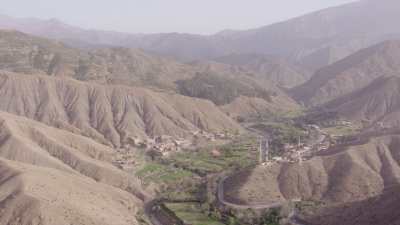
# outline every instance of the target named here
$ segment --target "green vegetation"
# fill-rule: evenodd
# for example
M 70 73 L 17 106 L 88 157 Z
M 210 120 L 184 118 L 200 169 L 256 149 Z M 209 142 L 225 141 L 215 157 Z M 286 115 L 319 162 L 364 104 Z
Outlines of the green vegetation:
M 257 147 L 257 140 L 253 137 L 239 137 L 238 140 L 232 143 L 223 145 L 219 147 L 206 147 L 196 150 L 187 150 L 174 154 L 167 158 L 155 157 L 153 159 L 147 155 L 147 156 L 136 171 L 135 175 L 146 185 L 154 184 L 160 197 L 176 200 L 190 200 L 203 198 L 205 189 L 202 185 L 200 177 L 207 174 L 220 172 L 247 167 L 256 163 L 257 156 L 257 152 L 250 152 L 249 149 Z M 216 157 L 212 150 L 216 150 L 221 154 Z
M 174 166 L 169 166 L 154 162 L 150 162 L 150 163 L 145 164 L 141 169 L 136 172 L 136 176 L 138 176 L 141 180 L 145 182 L 168 183 L 173 183 L 177 181 L 181 180 L 185 178 L 191 177 L 194 175 L 189 171 L 185 170 L 173 167 Z
M 237 76 L 233 79 L 219 74 L 211 73 L 197 73 L 196 76 L 191 79 L 187 80 L 181 80 L 177 82 L 179 92 L 184 95 L 192 97 L 204 98 L 212 101 L 217 105 L 222 105 L 230 103 L 240 96 L 245 96 L 252 97 L 256 96 L 264 99 L 271 102 L 271 97 L 277 94 L 266 89 L 255 81 L 245 76 Z
M 261 220 L 259 224 L 260 225 L 280 225 L 280 220 L 282 219 L 280 215 L 280 213 L 278 209 L 272 209 L 264 215 Z
M 196 225 L 224 225 L 216 219 L 213 218 L 207 215 L 207 214 L 202 208 L 200 204 L 194 203 L 167 203 L 166 206 L 171 210 L 181 219 L 187 224 Z
M 171 155 L 167 158 L 155 157 L 152 159 L 148 154 L 145 161 L 139 168 L 136 173 L 145 185 L 153 184 L 156 189 L 157 197 L 174 201 L 204 201 L 206 198 L 206 184 L 202 182 L 201 176 L 208 174 L 230 171 L 247 167 L 256 164 L 258 157 L 257 144 L 257 138 L 250 136 L 240 136 L 232 143 L 220 145 L 219 147 L 213 146 L 204 147 L 197 150 L 187 150 L 177 153 Z M 166 206 L 188 224 L 199 225 L 222 225 L 221 220 L 221 215 L 209 205 L 205 203 L 201 205 L 197 203 L 170 203 Z M 228 217 L 226 222 L 233 225 L 238 224 L 233 216 L 230 220 Z
M 294 144 L 298 143 L 299 138 L 303 139 L 306 138 L 306 131 L 292 124 L 288 123 L 280 123 L 270 122 L 268 123 L 260 123 L 251 127 L 253 128 L 262 131 L 271 135 L 270 145 L 272 150 L 272 156 L 279 156 L 283 153 L 282 150 L 285 144 Z
M 247 167 L 254 164 L 257 158 L 257 154 L 248 150 L 257 147 L 257 140 L 253 137 L 243 137 L 235 142 L 214 148 L 206 148 L 195 151 L 186 151 L 172 155 L 173 156 L 166 160 L 166 163 L 174 165 L 179 168 L 183 168 L 192 172 L 203 175 L 211 173 L 215 173 L 229 170 Z M 212 151 L 213 149 L 217 150 L 221 154 L 218 156 L 213 155 Z
M 344 136 L 348 136 L 356 134 L 359 132 L 361 127 L 356 125 L 338 125 L 338 126 L 323 128 L 322 130 L 327 133 L 334 136 L 340 136 L 338 135 Z
M 294 119 L 305 115 L 306 111 L 304 108 L 300 108 L 302 109 L 293 110 L 281 113 L 280 113 L 277 115 L 276 116 L 277 118 L 281 118 Z
M 296 209 L 300 212 L 304 213 L 311 212 L 315 212 L 315 211 L 324 207 L 325 203 L 320 201 L 300 201 L 302 202 L 297 202 L 295 205 Z

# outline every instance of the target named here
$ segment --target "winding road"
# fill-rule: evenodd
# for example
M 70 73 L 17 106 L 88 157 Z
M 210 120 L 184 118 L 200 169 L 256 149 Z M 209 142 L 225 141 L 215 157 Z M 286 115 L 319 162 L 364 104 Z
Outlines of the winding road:
M 225 193 L 224 186 L 225 182 L 229 177 L 230 176 L 225 176 L 220 180 L 218 184 L 217 197 L 219 203 L 231 208 L 243 210 L 249 209 L 262 210 L 266 210 L 276 208 L 283 206 L 283 205 L 288 202 L 279 202 L 267 204 L 238 204 L 230 202 L 225 199 Z M 297 215 L 298 214 L 296 209 L 293 209 L 291 213 L 289 215 L 289 220 L 292 225 L 307 225 L 305 222 L 300 220 Z M 299 200 L 294 200 L 291 202 L 297 202 L 301 200 Z
M 229 177 L 230 176 L 225 176 L 220 180 L 218 184 L 217 197 L 218 201 L 222 204 L 229 207 L 236 209 L 257 209 L 255 210 L 263 209 L 267 209 L 276 208 L 281 206 L 285 203 L 281 202 L 280 202 L 269 204 L 238 204 L 230 202 L 225 199 L 225 193 L 224 186 L 225 182 Z

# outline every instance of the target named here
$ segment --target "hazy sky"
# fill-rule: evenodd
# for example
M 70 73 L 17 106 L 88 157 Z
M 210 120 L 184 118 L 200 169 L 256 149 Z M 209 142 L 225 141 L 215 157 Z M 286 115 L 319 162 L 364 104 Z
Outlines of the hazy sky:
M 353 0 L 0 0 L 0 14 L 4 14 L 19 17 L 57 18 L 69 24 L 76 25 L 86 28 L 91 28 L 139 33 L 172 32 L 182 32 L 208 34 L 227 29 L 246 29 L 258 27 L 301 15 L 305 13 L 324 8 L 349 2 Z

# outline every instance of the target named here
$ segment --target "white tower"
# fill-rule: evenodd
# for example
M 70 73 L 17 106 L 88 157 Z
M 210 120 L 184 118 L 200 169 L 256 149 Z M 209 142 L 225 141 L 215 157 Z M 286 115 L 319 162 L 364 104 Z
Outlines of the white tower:
M 264 137 L 260 138 L 259 154 L 259 158 L 260 164 L 261 164 L 265 163 L 268 159 L 269 155 L 269 143 L 268 138 Z

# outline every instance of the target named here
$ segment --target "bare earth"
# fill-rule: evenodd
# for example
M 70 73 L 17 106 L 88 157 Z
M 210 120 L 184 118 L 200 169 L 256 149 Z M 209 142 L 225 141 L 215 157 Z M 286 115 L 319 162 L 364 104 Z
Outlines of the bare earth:
M 400 152 L 397 146 L 400 144 L 400 136 L 386 136 L 373 139 L 368 143 L 364 145 L 351 147 L 345 151 L 330 156 L 318 157 L 312 159 L 301 164 L 288 164 L 269 166 L 260 166 L 253 170 L 247 180 L 236 179 L 236 184 L 226 185 L 228 198 L 241 202 L 267 204 L 289 200 L 301 199 L 305 201 L 311 201 L 320 205 L 317 210 L 306 217 L 312 221 L 318 220 L 318 225 L 331 224 L 363 224 L 365 223 L 355 223 L 354 213 L 357 213 L 357 221 L 370 221 L 366 224 L 397 224 L 400 220 L 396 215 L 393 210 L 399 206 L 398 201 L 390 201 L 388 191 L 398 189 L 400 182 Z M 351 208 L 345 211 L 346 219 L 337 216 L 344 206 Z M 384 223 L 386 215 L 391 215 L 392 220 L 397 223 Z M 327 215 L 331 215 L 328 220 L 322 219 Z M 386 211 L 392 209 L 393 215 Z M 370 201 L 375 202 L 374 204 L 366 204 Z M 378 220 L 374 216 L 383 219 Z

